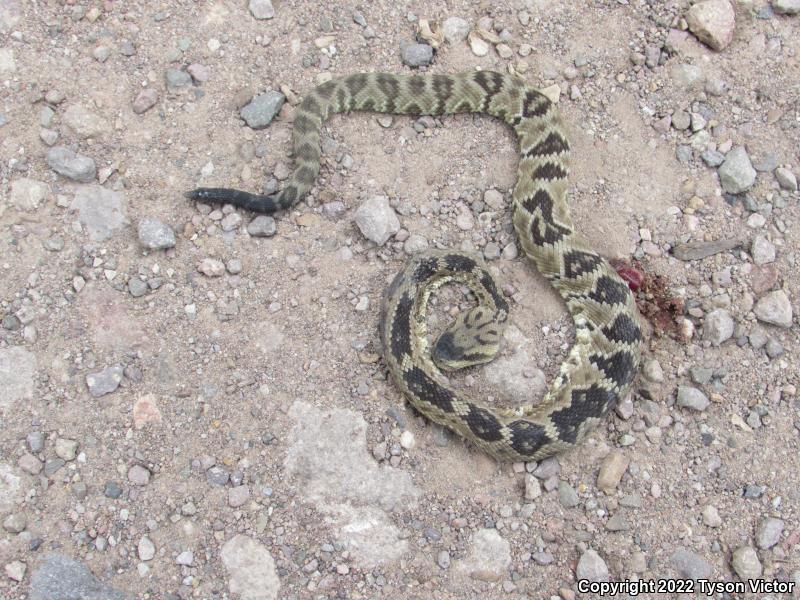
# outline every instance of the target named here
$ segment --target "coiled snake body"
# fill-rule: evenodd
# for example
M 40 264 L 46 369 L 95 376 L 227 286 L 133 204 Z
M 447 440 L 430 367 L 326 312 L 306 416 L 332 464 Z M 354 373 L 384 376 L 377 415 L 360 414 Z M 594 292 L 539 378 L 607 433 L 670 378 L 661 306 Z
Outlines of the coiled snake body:
M 643 342 L 641 323 L 631 290 L 604 258 L 592 250 L 574 233 L 566 200 L 568 144 L 560 118 L 549 99 L 519 79 L 491 71 L 447 75 L 356 74 L 326 82 L 312 90 L 296 109 L 293 126 L 294 171 L 286 187 L 273 195 L 258 195 L 226 188 L 200 188 L 186 194 L 190 199 L 226 203 L 266 214 L 291 207 L 310 190 L 320 171 L 320 128 L 330 114 L 356 110 L 415 115 L 439 115 L 463 112 L 485 113 L 504 121 L 516 131 L 520 156 L 516 183 L 513 192 L 513 221 L 522 251 L 563 298 L 576 326 L 576 341 L 541 403 L 502 411 L 460 394 L 446 382 L 440 371 L 490 361 L 494 356 L 508 316 L 508 305 L 480 257 L 457 251 L 433 251 L 412 258 L 387 289 L 379 324 L 385 362 L 394 381 L 417 410 L 432 420 L 449 427 L 495 457 L 510 460 L 538 460 L 576 445 L 628 391 L 638 370 Z M 479 306 L 462 314 L 431 347 L 426 338 L 425 314 L 430 293 L 443 284 L 456 281 L 468 285 L 477 297 Z

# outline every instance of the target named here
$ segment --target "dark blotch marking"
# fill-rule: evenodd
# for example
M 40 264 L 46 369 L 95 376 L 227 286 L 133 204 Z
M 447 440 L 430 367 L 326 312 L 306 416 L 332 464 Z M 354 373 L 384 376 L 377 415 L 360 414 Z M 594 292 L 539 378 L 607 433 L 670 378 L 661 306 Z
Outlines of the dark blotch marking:
M 320 103 L 315 99 L 313 95 L 308 95 L 303 101 L 300 107 L 302 111 L 310 113 L 322 119 L 324 115 L 324 110 Z
M 426 281 L 436 273 L 438 269 L 437 261 L 436 258 L 425 258 L 419 262 L 419 263 L 415 268 L 412 276 L 412 280 L 417 283 L 422 283 Z
M 450 270 L 462 272 L 471 272 L 476 267 L 477 263 L 471 258 L 461 255 L 454 254 L 452 255 L 446 255 L 444 258 L 445 263 Z
M 541 179 L 551 181 L 558 179 L 565 179 L 568 175 L 567 171 L 561 166 L 551 162 L 545 162 L 547 163 L 540 164 L 532 174 L 532 180 Z
M 631 317 L 624 313 L 620 313 L 610 326 L 606 326 L 601 329 L 602 333 L 611 341 L 621 343 L 634 343 L 643 341 L 643 337 L 640 329 Z
M 572 279 L 577 278 L 584 274 L 593 272 L 596 267 L 602 263 L 601 257 L 592 253 L 576 250 L 572 250 L 565 254 L 564 261 L 565 276 Z
M 528 456 L 533 454 L 551 441 L 544 428 L 538 424 L 522 420 L 518 420 L 510 423 L 506 426 L 512 431 L 510 446 L 518 453 L 524 456 Z
M 335 90 L 336 90 L 337 86 L 336 82 L 332 81 L 328 81 L 316 87 L 314 91 L 323 99 L 328 100 L 332 97 Z
M 493 98 L 502 89 L 503 77 L 499 73 L 490 71 L 478 71 L 474 77 L 474 81 L 484 90 L 486 94 L 480 106 L 480 111 L 486 112 L 490 105 Z
M 306 134 L 316 129 L 317 125 L 312 122 L 309 118 L 301 113 L 296 115 L 293 124 L 293 128 L 295 135 L 300 134 Z
M 415 394 L 446 413 L 452 413 L 454 409 L 452 403 L 455 397 L 453 392 L 437 383 L 418 367 L 414 366 L 403 374 L 410 390 Z
M 636 369 L 633 357 L 626 351 L 622 350 L 615 353 L 609 357 L 598 355 L 590 355 L 589 360 L 605 373 L 606 377 L 612 380 L 618 389 L 622 389 L 631 383 L 634 378 L 636 373 Z
M 351 96 L 355 96 L 366 87 L 368 79 L 368 75 L 358 73 L 348 76 L 344 81 L 345 85 L 350 93 Z
M 317 176 L 317 172 L 310 166 L 303 166 L 295 171 L 294 175 L 294 179 L 308 186 L 312 186 L 315 181 Z
M 523 100 L 522 109 L 522 116 L 525 118 L 545 116 L 551 104 L 549 100 L 541 95 L 539 92 L 532 90 L 527 91 Z
M 472 112 L 472 108 L 468 100 L 465 99 L 460 102 L 454 107 L 453 111 L 454 113 L 467 112 Z
M 494 280 L 489 273 L 484 271 L 483 275 L 481 277 L 480 281 L 492 298 L 498 310 L 504 310 L 508 313 L 508 304 L 506 300 L 498 291 Z
M 425 113 L 421 109 L 418 104 L 412 102 L 403 108 L 403 111 L 408 114 L 421 114 Z
M 281 191 L 280 196 L 279 203 L 282 208 L 287 208 L 293 205 L 298 199 L 298 192 L 297 188 L 293 185 L 289 185 Z
M 411 327 L 410 323 L 414 300 L 407 292 L 400 297 L 396 307 L 394 320 L 392 324 L 391 338 L 389 342 L 393 356 L 399 356 L 411 353 Z
M 554 132 L 550 132 L 545 140 L 542 141 L 525 153 L 526 156 L 539 155 L 545 155 L 558 154 L 569 150 L 568 142 L 560 135 Z
M 615 406 L 618 398 L 615 393 L 594 384 L 587 389 L 576 389 L 571 393 L 571 405 L 550 414 L 550 418 L 559 432 L 559 439 L 573 444 L 577 442 L 578 429 L 589 418 L 602 418 L 609 410 Z
M 554 244 L 570 233 L 569 229 L 555 223 L 553 217 L 553 201 L 549 194 L 544 190 L 539 189 L 532 198 L 527 198 L 523 203 L 523 207 L 533 215 L 530 227 L 532 237 L 537 245 L 550 244 Z
M 629 287 L 623 282 L 617 279 L 612 278 L 607 275 L 604 275 L 597 280 L 594 290 L 589 294 L 586 297 L 599 303 L 612 304 L 624 304 L 631 294 Z
M 408 86 L 410 91 L 412 95 L 420 95 L 424 93 L 426 87 L 426 83 L 425 78 L 418 75 L 412 75 L 408 80 Z
M 367 98 L 364 102 L 360 108 L 361 110 L 368 111 L 374 111 L 375 109 L 375 104 L 374 99 L 370 98 Z
M 294 155 L 296 159 L 304 161 L 311 161 L 315 162 L 319 160 L 320 153 L 319 150 L 315 145 L 307 143 L 303 143 L 294 149 Z
M 337 102 L 337 107 L 339 111 L 347 111 L 352 110 L 355 106 L 355 97 L 352 95 L 348 95 L 347 91 L 343 87 L 339 87 L 336 92 Z
M 453 87 L 453 82 L 451 77 L 443 75 L 434 75 L 432 85 L 437 102 L 435 110 L 436 113 L 443 113 L 447 102 L 452 95 Z
M 498 441 L 502 439 L 502 424 L 487 410 L 479 407 L 471 403 L 468 403 L 469 413 L 465 416 L 465 420 L 473 433 L 482 440 L 493 442 Z
M 399 85 L 396 78 L 391 75 L 382 73 L 377 76 L 376 81 L 379 88 L 386 98 L 385 111 L 391 113 L 395 111 L 395 101 L 399 94 Z

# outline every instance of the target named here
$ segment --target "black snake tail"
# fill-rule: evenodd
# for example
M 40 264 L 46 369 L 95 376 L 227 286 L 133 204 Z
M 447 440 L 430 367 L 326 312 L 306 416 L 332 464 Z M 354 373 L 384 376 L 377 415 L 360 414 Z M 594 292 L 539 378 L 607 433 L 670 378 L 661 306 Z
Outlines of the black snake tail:
M 291 207 L 292 202 L 285 202 L 279 194 L 260 195 L 230 188 L 198 188 L 184 193 L 185 197 L 191 200 L 204 202 L 223 203 L 228 204 L 254 212 L 268 214 Z

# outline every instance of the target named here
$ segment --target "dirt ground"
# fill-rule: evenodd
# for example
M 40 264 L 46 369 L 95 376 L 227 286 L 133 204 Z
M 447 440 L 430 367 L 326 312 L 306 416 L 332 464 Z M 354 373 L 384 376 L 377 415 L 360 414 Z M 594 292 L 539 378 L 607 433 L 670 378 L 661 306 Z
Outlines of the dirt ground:
M 335 2 L 225 0 L 160 2 L 0 0 L 0 560 L 2 599 L 551 598 L 599 597 L 582 590 L 577 580 L 755 582 L 800 586 L 799 352 L 800 246 L 800 19 L 791 0 L 737 0 L 731 42 L 715 51 L 689 30 L 689 0 Z M 363 112 L 333 117 L 323 128 L 323 172 L 310 196 L 260 231 L 247 211 L 189 203 L 182 193 L 201 184 L 274 191 L 290 174 L 293 107 L 306 91 L 332 76 L 373 71 L 447 73 L 477 69 L 512 71 L 556 96 L 572 142 L 571 205 L 576 228 L 604 256 L 632 261 L 654 286 L 639 293 L 642 308 L 669 301 L 678 309 L 652 325 L 642 372 L 634 392 L 579 449 L 539 464 L 500 464 L 413 412 L 387 376 L 377 337 L 378 312 L 386 284 L 419 246 L 469 249 L 484 254 L 511 301 L 512 324 L 496 362 L 456 378 L 463 391 L 513 403 L 542 395 L 574 337 L 563 302 L 517 252 L 508 212 L 518 153 L 511 130 L 484 115 L 385 118 Z M 353 220 L 357 207 L 375 196 L 387 198 L 402 227 L 383 245 L 368 240 Z M 465 40 L 453 21 L 428 65 L 409 67 L 401 47 L 418 39 L 422 19 L 438 27 L 455 16 L 473 33 Z M 279 90 L 287 99 L 266 129 L 251 129 L 239 113 L 255 96 Z M 434 317 L 440 323 L 471 304 L 459 289 L 439 296 Z M 713 597 L 791 598 L 799 594 L 766 591 Z M 674 587 L 638 597 L 695 597 Z

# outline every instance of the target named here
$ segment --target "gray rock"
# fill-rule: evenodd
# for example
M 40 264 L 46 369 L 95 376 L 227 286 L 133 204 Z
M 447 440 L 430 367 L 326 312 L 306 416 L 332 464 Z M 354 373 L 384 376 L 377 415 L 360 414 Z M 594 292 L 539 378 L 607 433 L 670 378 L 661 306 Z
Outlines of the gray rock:
M 709 406 L 710 402 L 706 395 L 698 389 L 690 386 L 679 386 L 677 393 L 677 402 L 679 406 L 692 409 L 698 411 L 704 411 Z
M 123 193 L 109 190 L 98 185 L 90 185 L 79 188 L 70 206 L 70 211 L 78 211 L 78 219 L 87 229 L 91 240 L 97 242 L 104 241 L 110 238 L 114 232 L 128 224 L 125 198 Z
M 699 367 L 691 367 L 689 372 L 692 382 L 702 385 L 706 385 L 710 382 L 713 375 L 713 370 L 709 368 Z
M 671 68 L 670 75 L 675 86 L 679 88 L 692 88 L 699 85 L 703 80 L 703 72 L 701 68 L 695 65 L 687 64 L 676 64 Z
M 717 150 L 708 149 L 703 151 L 701 155 L 702 160 L 710 167 L 715 168 L 721 165 L 725 161 L 725 156 Z
M 123 376 L 123 366 L 120 364 L 116 364 L 96 373 L 91 373 L 86 376 L 86 382 L 90 393 L 93 397 L 98 398 L 113 392 L 118 388 Z
M 8 533 L 18 534 L 25 530 L 27 523 L 27 517 L 22 513 L 13 513 L 7 516 L 3 521 L 3 527 Z
M 0 349 L 0 401 L 0 409 L 7 410 L 11 409 L 18 401 L 32 400 L 35 386 L 34 378 L 37 370 L 37 360 L 35 355 L 24 348 L 17 346 Z
M 423 236 L 416 234 L 412 234 L 404 243 L 404 250 L 407 254 L 412 255 L 425 251 L 429 246 L 428 240 Z
M 112 481 L 106 483 L 104 490 L 104 495 L 109 498 L 113 499 L 117 499 L 121 496 L 123 491 L 120 485 Z
M 594 549 L 587 549 L 581 556 L 576 567 L 575 575 L 577 580 L 585 579 L 590 581 L 601 582 L 607 582 L 610 578 L 610 574 L 607 565 L 601 556 Z
M 40 431 L 34 431 L 27 434 L 26 438 L 26 442 L 31 453 L 36 453 L 41 452 L 44 447 L 44 434 Z M 8 389 L 4 386 L 3 384 L 3 389 Z
M 766 550 L 771 548 L 776 545 L 779 541 L 784 528 L 784 521 L 780 519 L 772 517 L 767 517 L 760 522 L 756 530 L 756 543 L 758 548 Z
M 743 546 L 738 548 L 733 552 L 731 560 L 731 565 L 733 569 L 740 578 L 745 581 L 749 579 L 757 579 L 762 575 L 763 569 L 756 550 L 749 546 Z
M 154 88 L 147 88 L 139 92 L 132 105 L 132 110 L 137 114 L 142 114 L 154 106 L 158 100 L 158 91 Z
M 60 437 L 56 439 L 55 446 L 55 451 L 57 456 L 65 461 L 71 461 L 75 459 L 77 455 L 77 450 L 79 445 L 77 441 Z
M 128 481 L 137 486 L 145 486 L 149 483 L 151 474 L 149 470 L 140 465 L 134 465 L 129 468 L 127 475 Z
M 450 567 L 451 561 L 450 555 L 448 551 L 443 550 L 438 553 L 437 558 L 437 563 L 441 569 L 446 570 Z
M 687 13 L 686 18 L 690 31 L 701 41 L 713 49 L 720 51 L 729 45 L 733 37 L 735 26 L 735 15 L 733 7 L 729 0 L 702 0 L 693 5 Z
M 706 315 L 704 322 L 703 340 L 711 341 L 712 345 L 718 346 L 732 337 L 734 330 L 734 320 L 728 311 L 724 309 L 717 309 Z
M 677 146 L 676 151 L 676 157 L 679 161 L 683 163 L 687 163 L 691 161 L 693 157 L 693 151 L 690 145 L 681 144 Z
M 579 504 L 579 497 L 575 489 L 568 482 L 561 480 L 558 484 L 558 495 L 561 505 L 566 508 L 573 508 Z
M 680 131 L 685 130 L 689 128 L 691 123 L 691 117 L 689 113 L 683 110 L 676 110 L 672 115 L 671 120 L 671 124 L 675 129 Z
M 387 196 L 373 196 L 361 204 L 354 214 L 354 221 L 364 236 L 378 245 L 383 245 L 389 238 L 400 230 L 400 222 L 395 212 L 390 205 Z
M 287 473 L 294 476 L 301 482 L 300 492 L 307 500 L 320 501 L 330 497 L 359 506 L 365 505 L 378 506 L 388 510 L 397 506 L 414 504 L 420 492 L 413 484 L 408 473 L 393 469 L 380 468 L 371 457 L 367 449 L 366 438 L 366 423 L 360 415 L 352 411 L 340 409 L 322 412 L 306 402 L 294 402 L 289 414 L 297 422 L 291 434 L 292 442 L 284 463 Z
M 469 33 L 470 29 L 469 23 L 465 19 L 458 17 L 449 17 L 442 23 L 442 32 L 446 41 L 452 44 L 460 42 L 466 39 Z
M 140 243 L 146 248 L 155 250 L 158 249 L 166 249 L 174 247 L 176 243 L 175 233 L 172 228 L 157 219 L 150 217 L 141 218 L 138 224 L 138 238 Z
M 249 0 L 249 10 L 253 17 L 260 20 L 271 19 L 275 16 L 275 11 L 273 6 L 271 0 Z
M 760 172 L 772 172 L 777 168 L 779 161 L 778 155 L 772 152 L 767 152 L 752 160 L 753 167 Z
M 677 258 L 684 261 L 699 260 L 726 251 L 733 249 L 742 245 L 741 240 L 729 238 L 707 242 L 708 241 L 699 241 L 691 242 L 679 245 L 673 248 L 673 255 Z
M 729 151 L 723 164 L 719 167 L 718 172 L 723 189 L 727 192 L 733 194 L 739 194 L 751 188 L 755 181 L 756 176 L 756 172 L 751 163 L 748 155 L 744 147 L 738 146 Z
M 13 181 L 11 185 L 10 196 L 10 200 L 18 210 L 27 211 L 32 211 L 38 208 L 39 204 L 49 196 L 50 192 L 50 188 L 46 183 L 27 178 L 21 178 Z
M 756 316 L 760 321 L 786 328 L 791 327 L 793 313 L 792 306 L 786 293 L 782 290 L 776 290 L 761 297 L 757 302 L 754 309 Z
M 43 563 L 31 576 L 29 600 L 132 600 L 131 596 L 98 580 L 85 565 L 67 556 L 59 554 L 50 554 Z
M 266 547 L 252 538 L 239 533 L 224 544 L 220 552 L 220 557 L 224 566 L 228 573 L 228 588 L 232 595 L 243 600 L 276 600 L 280 589 L 280 582 L 274 560 Z
M 132 277 L 128 283 L 128 290 L 132 297 L 137 298 L 144 296 L 148 291 L 148 287 L 147 283 L 138 277 Z
M 776 248 L 767 238 L 761 235 L 757 235 L 753 240 L 751 246 L 751 254 L 755 264 L 760 265 L 771 263 L 775 261 L 776 255 Z
M 213 466 L 206 471 L 206 477 L 208 482 L 222 487 L 226 485 L 230 478 L 229 472 L 220 466 Z
M 96 173 L 96 167 L 93 159 L 86 156 L 80 155 L 68 148 L 63 146 L 56 146 L 49 149 L 46 156 L 47 164 L 57 173 L 73 181 L 84 183 L 88 183 L 94 180 Z
M 505 577 L 511 564 L 510 544 L 507 540 L 503 539 L 496 529 L 480 529 L 473 536 L 468 557 L 459 563 L 458 570 L 468 573 L 472 578 L 484 581 L 499 581 Z
M 411 67 L 416 67 L 429 65 L 433 59 L 433 49 L 429 44 L 413 43 L 403 43 L 401 46 L 401 57 L 404 64 Z
M 800 0 L 772 0 L 772 8 L 777 14 L 796 15 L 800 14 Z
M 275 219 L 273 217 L 264 215 L 259 215 L 250 222 L 247 226 L 247 232 L 254 237 L 272 237 L 277 231 Z
M 165 73 L 165 79 L 167 87 L 170 91 L 177 91 L 192 85 L 192 79 L 190 74 L 180 69 L 170 68 Z
M 712 566 L 697 554 L 687 549 L 679 549 L 670 556 L 670 562 L 680 577 L 696 580 L 701 579 L 708 579 L 712 573 Z
M 185 550 L 178 554 L 178 555 L 175 559 L 175 563 L 179 565 L 186 566 L 192 566 L 194 563 L 194 556 L 192 550 Z
M 790 191 L 798 191 L 798 184 L 796 176 L 788 169 L 783 167 L 775 168 L 774 174 L 779 185 L 782 189 Z
M 231 487 L 228 493 L 228 504 L 233 508 L 238 508 L 246 504 L 250 497 L 250 490 L 248 485 L 240 485 L 232 488 Z
M 257 130 L 267 127 L 280 110 L 285 100 L 285 96 L 277 91 L 271 90 L 254 98 L 240 110 L 240 114 L 250 128 Z
M 152 541 L 148 537 L 144 536 L 140 538 L 137 547 L 137 553 L 140 560 L 144 561 L 148 561 L 153 559 L 155 555 L 156 548 Z
M 780 341 L 774 338 L 769 338 L 766 344 L 765 349 L 766 353 L 769 358 L 773 359 L 781 355 L 785 350 L 784 346 L 780 342 Z
M 80 139 L 97 138 L 107 135 L 111 132 L 111 127 L 107 121 L 98 115 L 90 111 L 85 107 L 79 104 L 75 104 L 68 107 L 64 113 L 62 118 L 65 125 L 75 133 Z

